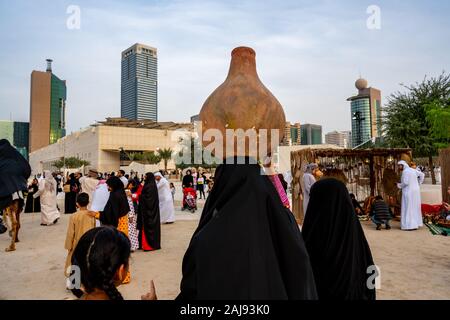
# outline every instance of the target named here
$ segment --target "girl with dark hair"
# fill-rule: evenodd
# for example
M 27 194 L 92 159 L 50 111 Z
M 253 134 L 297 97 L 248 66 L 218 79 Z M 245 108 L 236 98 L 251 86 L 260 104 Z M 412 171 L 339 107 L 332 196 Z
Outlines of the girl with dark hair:
M 76 198 L 78 193 L 80 189 L 80 182 L 75 178 L 75 174 L 71 173 L 68 180 L 66 184 L 69 188 L 69 192 L 65 192 L 65 209 L 64 213 L 66 214 L 70 214 L 76 212 Z
M 87 231 L 80 239 L 75 249 L 71 260 L 72 266 L 76 266 L 80 269 L 81 283 L 81 288 L 72 289 L 73 293 L 82 300 L 123 300 L 123 297 L 116 287 L 120 285 L 126 277 L 128 272 L 130 253 L 130 243 L 126 235 L 114 228 L 110 227 L 99 227 Z M 148 301 L 157 299 L 153 281 L 150 282 L 150 292 L 140 298 Z
M 310 197 L 302 231 L 305 242 L 309 255 L 314 274 L 319 300 L 375 300 L 376 295 L 374 286 L 370 286 L 369 277 L 373 278 L 376 271 L 370 249 L 352 203 L 351 199 L 345 184 L 338 180 L 330 178 L 317 181 L 311 188 Z
M 116 228 L 127 236 L 128 236 L 128 214 L 130 209 L 127 197 L 124 188 L 124 186 L 119 177 L 113 176 L 106 181 L 106 183 L 110 192 L 109 198 L 107 202 L 103 211 L 99 213 L 98 217 L 100 221 L 103 226 L 112 226 Z M 130 272 L 129 272 L 123 283 L 129 283 L 130 279 Z
M 160 228 L 160 216 L 158 192 L 155 177 L 152 173 L 148 172 L 145 177 L 145 183 L 140 196 L 138 215 L 137 228 L 140 232 L 139 240 L 140 248 L 146 251 L 151 251 L 161 249 L 160 242 L 161 235 Z

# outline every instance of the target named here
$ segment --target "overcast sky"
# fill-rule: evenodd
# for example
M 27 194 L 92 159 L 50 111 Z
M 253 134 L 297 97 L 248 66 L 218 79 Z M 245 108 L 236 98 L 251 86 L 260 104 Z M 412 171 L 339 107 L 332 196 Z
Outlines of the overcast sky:
M 225 78 L 228 70 L 231 50 L 240 45 L 253 47 L 256 51 L 258 73 L 261 79 L 283 105 L 288 121 L 321 124 L 325 132 L 350 129 L 350 110 L 346 98 L 356 93 L 354 83 L 360 73 L 372 86 L 382 90 L 383 105 L 388 95 L 401 88 L 399 84 L 419 81 L 426 75 L 437 75 L 450 67 L 450 1 L 359 0 L 351 1 L 138 1 L 37 1 L 0 1 L 0 118 L 28 122 L 30 91 L 30 74 L 32 70 L 45 70 L 45 58 L 53 58 L 53 73 L 67 81 L 67 132 L 75 131 L 107 116 L 120 116 L 120 73 L 121 51 L 138 42 L 158 48 L 158 114 L 161 121 L 188 122 L 191 115 L 198 113 L 205 99 Z M 369 29 L 366 22 L 370 15 L 366 11 L 371 4 L 380 7 L 380 29 Z M 71 4 L 80 7 L 80 29 L 67 28 L 68 8 Z

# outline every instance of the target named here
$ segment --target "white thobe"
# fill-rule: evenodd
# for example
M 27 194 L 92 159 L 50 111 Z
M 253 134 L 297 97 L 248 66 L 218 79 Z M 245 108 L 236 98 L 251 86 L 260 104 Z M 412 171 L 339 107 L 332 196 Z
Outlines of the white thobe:
M 161 223 L 174 222 L 175 220 L 175 213 L 172 195 L 170 188 L 169 182 L 165 178 L 161 178 L 157 183 L 159 202 L 160 213 L 160 217 Z
M 310 197 L 310 191 L 312 186 L 316 181 L 315 177 L 310 173 L 304 173 L 303 178 L 304 185 L 303 196 L 303 211 L 305 216 L 307 209 Z
M 401 217 L 401 229 L 406 230 L 416 229 L 423 226 L 423 222 L 421 210 L 421 196 L 420 192 L 419 179 L 417 170 L 408 167 L 404 169 L 402 173 L 401 182 L 398 187 L 402 189 Z
M 39 183 L 38 191 L 32 196 L 35 198 L 40 197 L 41 213 L 41 224 L 50 225 L 54 223 L 56 219 L 60 218 L 60 213 L 57 208 L 56 182 L 54 183 L 53 190 L 46 184 L 50 183 L 45 179 L 41 179 Z
M 79 180 L 81 187 L 81 191 L 88 194 L 89 198 L 89 203 L 88 208 L 90 211 L 93 198 L 93 194 L 96 188 L 99 183 L 99 180 L 97 179 L 86 176 L 82 176 Z

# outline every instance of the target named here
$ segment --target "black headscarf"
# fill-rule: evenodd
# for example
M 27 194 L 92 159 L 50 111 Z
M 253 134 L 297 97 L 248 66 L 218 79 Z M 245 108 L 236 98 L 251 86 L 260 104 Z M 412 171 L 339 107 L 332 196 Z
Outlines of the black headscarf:
M 198 227 L 193 236 L 183 260 L 183 275 L 179 300 L 212 299 L 217 300 L 226 299 L 317 299 L 313 275 L 308 256 L 299 228 L 292 213 L 283 206 L 273 185 L 267 177 L 261 174 L 261 167 L 253 164 L 228 164 L 217 167 L 215 184 L 206 202 Z
M 0 212 L 10 204 L 12 200 L 12 194 L 19 191 L 27 191 L 27 180 L 31 174 L 31 168 L 27 160 L 5 139 L 1 139 L 0 142 Z
M 0 139 L 0 197 L 8 196 L 18 191 L 23 191 L 27 190 L 27 180 L 31 174 L 31 169 L 27 160 L 5 139 Z
M 191 187 L 193 187 L 193 184 L 194 182 L 192 174 L 190 170 L 188 170 L 182 180 L 182 186 L 186 188 Z
M 145 233 L 145 237 L 149 245 L 155 250 L 160 249 L 160 241 L 161 235 L 160 228 L 160 221 L 159 200 L 157 187 L 154 175 L 150 172 L 145 175 L 145 183 L 140 196 L 139 203 L 137 229 Z M 142 247 L 142 238 L 139 237 L 140 243 Z
M 347 188 L 342 182 L 332 178 L 326 178 L 315 183 L 311 189 L 309 202 L 302 231 L 311 261 L 314 273 L 319 299 L 324 300 L 332 299 L 347 300 L 375 300 L 375 289 L 367 289 L 367 278 L 375 273 L 368 273 L 368 267 L 374 265 L 370 249 L 359 221 L 355 213 Z
M 111 189 L 110 195 L 108 200 L 103 211 L 100 215 L 100 220 L 103 225 L 109 225 L 113 226 L 117 228 L 119 220 L 119 218 L 124 216 L 128 214 L 130 210 L 126 194 L 125 193 L 124 186 L 119 177 L 113 176 L 106 181 L 107 184 Z

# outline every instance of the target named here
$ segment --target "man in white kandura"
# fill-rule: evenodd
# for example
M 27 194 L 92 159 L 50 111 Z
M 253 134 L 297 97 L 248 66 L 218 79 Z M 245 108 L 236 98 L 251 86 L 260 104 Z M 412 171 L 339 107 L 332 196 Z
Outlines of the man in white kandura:
M 57 188 L 57 183 L 50 171 L 46 170 L 44 173 L 44 177 L 40 180 L 38 190 L 33 196 L 33 198 L 40 197 L 41 211 L 41 226 L 48 226 L 56 223 L 60 217 L 60 213 L 57 208 L 57 196 L 56 192 Z
M 98 176 L 98 172 L 94 169 L 89 170 L 89 171 L 87 176 L 83 176 L 79 178 L 79 180 L 81 187 L 81 191 L 88 194 L 89 198 L 89 202 L 88 209 L 91 210 L 91 207 L 93 199 L 93 194 L 96 189 L 96 188 L 99 183 Z
M 314 176 L 314 172 L 318 167 L 319 166 L 315 163 L 311 163 L 306 166 L 306 169 L 303 176 L 303 183 L 304 187 L 303 194 L 303 211 L 305 215 L 306 213 L 310 196 L 310 190 L 312 186 L 316 181 L 315 177 Z
M 420 189 L 417 170 L 410 168 L 406 161 L 401 160 L 398 163 L 401 170 L 402 170 L 401 183 L 398 183 L 398 188 L 402 189 L 401 217 L 401 230 L 415 230 L 424 225 L 423 224 L 421 209 L 421 200 Z
M 168 181 L 163 177 L 161 173 L 158 172 L 154 174 L 157 183 L 159 202 L 160 213 L 160 217 L 161 223 L 166 224 L 173 223 L 175 220 L 175 213 L 172 195 L 170 189 L 170 185 Z

